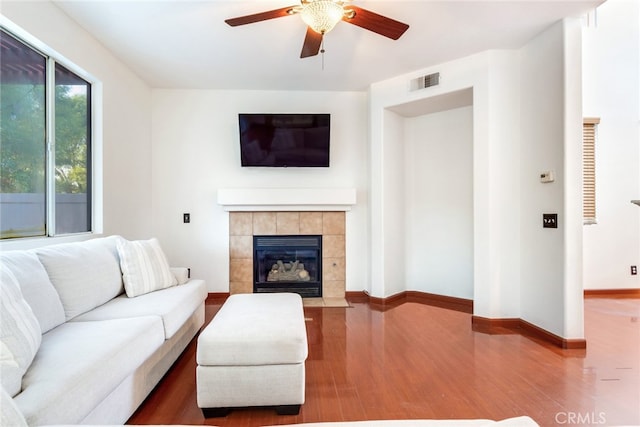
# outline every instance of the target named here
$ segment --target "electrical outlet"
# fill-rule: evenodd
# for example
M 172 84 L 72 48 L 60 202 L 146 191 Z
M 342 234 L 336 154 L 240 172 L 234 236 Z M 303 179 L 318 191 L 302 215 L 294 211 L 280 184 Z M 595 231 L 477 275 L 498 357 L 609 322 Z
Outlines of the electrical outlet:
M 183 223 L 190 223 L 190 213 L 183 213 Z
M 543 228 L 558 228 L 558 225 L 557 214 L 553 213 L 555 214 L 543 214 Z
M 630 269 L 631 271 L 631 275 L 637 275 L 637 266 L 633 265 L 632 265 Z

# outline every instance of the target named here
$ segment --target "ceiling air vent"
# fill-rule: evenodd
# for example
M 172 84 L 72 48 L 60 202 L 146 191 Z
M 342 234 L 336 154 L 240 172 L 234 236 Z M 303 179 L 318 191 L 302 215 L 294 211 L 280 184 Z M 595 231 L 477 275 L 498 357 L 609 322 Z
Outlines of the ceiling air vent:
M 435 86 L 439 84 L 440 74 L 439 72 L 427 75 L 411 80 L 411 90 L 415 90 L 424 89 L 430 87 Z

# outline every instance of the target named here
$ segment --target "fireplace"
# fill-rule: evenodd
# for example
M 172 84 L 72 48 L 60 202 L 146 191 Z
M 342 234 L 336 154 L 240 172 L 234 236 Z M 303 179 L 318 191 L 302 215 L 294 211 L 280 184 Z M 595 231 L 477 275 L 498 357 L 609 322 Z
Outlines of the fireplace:
M 275 292 L 292 292 L 297 293 L 304 297 L 322 297 L 322 235 L 270 235 L 268 236 L 253 236 L 254 258 L 253 262 L 254 270 L 254 293 Z
M 303 236 L 322 236 L 321 267 L 321 286 L 320 293 L 323 299 L 330 298 L 344 298 L 346 286 L 346 232 L 345 211 L 326 211 L 322 212 L 310 211 L 231 211 L 229 215 L 229 294 L 254 293 L 254 237 Z M 303 267 L 308 270 L 307 261 Z M 272 264 L 267 266 L 270 270 Z

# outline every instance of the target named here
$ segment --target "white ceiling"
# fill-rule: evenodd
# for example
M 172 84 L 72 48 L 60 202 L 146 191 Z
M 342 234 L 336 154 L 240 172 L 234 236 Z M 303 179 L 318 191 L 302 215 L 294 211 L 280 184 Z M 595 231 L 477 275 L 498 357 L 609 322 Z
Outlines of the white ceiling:
M 54 0 L 55 4 L 89 32 L 153 88 L 215 89 L 308 90 L 365 90 L 371 83 L 490 49 L 518 48 L 553 23 L 567 16 L 581 16 L 604 0 L 437 0 L 353 1 L 358 6 L 409 24 L 410 28 L 399 40 L 394 41 L 351 24 L 340 22 L 325 38 L 325 54 L 303 59 L 299 58 L 306 28 L 299 16 L 290 16 L 237 27 L 227 26 L 224 19 L 246 15 L 298 4 L 297 0 L 195 0 L 82 0 Z

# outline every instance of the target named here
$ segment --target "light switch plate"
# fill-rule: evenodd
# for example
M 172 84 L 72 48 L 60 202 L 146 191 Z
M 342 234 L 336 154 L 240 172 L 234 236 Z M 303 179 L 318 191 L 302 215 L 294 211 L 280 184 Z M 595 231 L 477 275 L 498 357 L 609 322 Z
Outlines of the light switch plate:
M 558 222 L 557 215 L 556 213 L 548 214 L 544 214 L 543 212 L 543 228 L 558 228 Z

